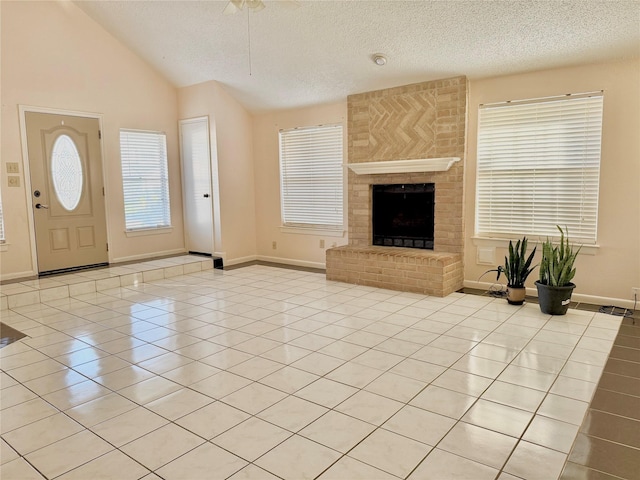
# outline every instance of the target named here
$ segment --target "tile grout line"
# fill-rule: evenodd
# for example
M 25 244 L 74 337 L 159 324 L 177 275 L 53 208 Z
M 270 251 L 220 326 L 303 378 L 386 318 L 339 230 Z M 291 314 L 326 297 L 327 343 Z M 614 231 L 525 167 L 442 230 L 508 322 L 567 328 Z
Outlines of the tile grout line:
M 370 347 L 365 347 L 368 349 L 356 356 L 351 358 L 350 360 L 345 360 L 341 358 L 340 359 L 343 363 L 339 366 L 319 377 L 320 378 L 325 378 L 328 374 L 346 364 L 352 361 L 359 356 L 364 354 L 373 350 L 377 352 L 387 353 L 387 354 L 391 352 L 386 352 L 382 350 L 376 350 L 375 348 L 378 344 L 375 345 Z M 448 366 L 450 367 L 445 368 L 445 370 L 430 382 L 427 384 L 407 402 L 401 402 L 403 405 L 400 410 L 405 407 L 408 406 L 410 401 L 411 401 L 418 395 L 427 388 L 428 384 L 429 385 L 440 376 L 446 372 L 451 368 L 452 368 L 452 365 Z M 373 379 L 368 383 L 365 385 L 361 387 L 355 387 L 358 388 L 358 391 L 366 391 L 365 389 L 368 385 L 372 383 L 386 373 L 389 373 L 397 364 L 393 365 L 395 366 L 390 367 L 385 370 L 381 370 L 381 371 L 380 375 L 379 375 Z M 392 336 L 387 336 L 388 339 L 395 338 L 395 336 L 409 329 L 414 325 L 422 320 L 424 320 L 420 318 L 416 318 L 416 322 L 410 325 L 404 327 L 404 329 L 398 332 Z M 373 322 L 368 325 L 370 325 L 374 323 L 380 322 L 384 322 L 384 319 L 392 315 L 397 313 L 399 311 L 394 311 L 396 312 L 391 312 L 387 315 L 383 317 L 373 321 Z M 451 326 L 448 330 L 440 334 L 439 333 L 437 338 L 441 338 L 443 336 L 450 330 L 461 323 L 464 319 L 462 320 L 456 324 Z M 334 344 L 340 341 L 346 341 L 342 339 L 345 337 L 336 338 L 332 337 L 325 337 L 327 338 L 331 338 L 333 341 L 329 344 L 326 346 Z M 553 383 L 546 392 L 545 397 L 549 394 L 549 390 L 554 387 L 553 386 L 558 379 L 559 375 L 560 377 L 560 373 L 559 371 L 555 378 Z M 320 328 L 310 331 L 301 331 L 305 334 L 302 336 L 312 334 L 317 330 L 318 330 L 325 327 L 320 327 Z M 252 358 L 266 358 L 261 356 L 261 355 L 265 353 L 266 353 L 271 350 L 269 350 L 258 354 L 253 354 Z M 514 357 L 511 361 L 507 363 L 503 369 L 500 371 L 503 372 L 510 365 L 511 365 L 514 360 L 517 357 Z M 265 377 L 261 377 L 260 379 L 254 380 L 250 378 L 249 380 L 253 381 L 250 385 L 255 383 L 259 383 L 260 385 L 265 385 L 261 383 L 260 382 L 260 380 Z M 480 396 L 476 397 L 476 399 L 472 405 L 467 409 L 467 411 L 473 407 L 481 397 L 482 393 L 481 392 Z M 145 340 L 141 340 L 147 345 L 153 345 L 159 348 L 163 348 L 164 347 L 159 347 L 152 342 L 147 341 Z M 484 393 L 496 380 L 497 382 L 497 375 L 496 377 L 492 379 L 491 383 L 487 386 L 483 392 Z M 399 362 L 400 363 L 401 363 L 406 360 L 412 358 L 411 355 L 413 354 L 408 354 L 410 355 L 404 355 L 404 359 Z M 190 388 L 190 386 L 178 384 L 181 388 L 188 389 L 192 391 L 197 391 Z M 310 355 L 312 353 L 319 353 L 319 349 L 320 350 L 326 347 L 321 347 L 318 349 L 316 349 L 312 351 L 308 354 L 306 356 Z M 520 352 L 532 341 L 535 336 L 530 338 L 529 342 L 523 346 L 520 350 Z M 287 366 L 292 366 L 289 364 L 281 364 L 282 366 L 277 370 L 275 371 L 279 371 L 281 370 Z M 99 350 L 99 344 L 94 345 L 90 345 L 88 344 L 90 348 L 95 348 Z M 356 330 L 356 332 L 359 331 L 363 331 L 369 326 L 367 325 Z M 504 319 L 500 325 L 496 326 L 494 330 L 498 328 L 505 323 L 508 319 Z M 262 334 L 257 335 L 251 334 L 254 339 L 257 338 L 262 338 Z M 469 355 L 469 353 L 473 348 L 472 348 L 465 353 L 464 352 L 460 358 L 464 357 L 465 355 Z M 165 378 L 161 376 L 164 374 L 159 374 L 152 371 L 151 372 L 152 374 L 156 376 L 160 376 L 161 378 Z M 259 321 L 263 321 L 265 319 L 260 320 L 252 319 L 248 319 L 251 320 L 253 324 L 254 323 Z M 458 419 L 451 428 L 452 428 L 463 420 L 459 419 Z M 379 426 L 373 426 L 377 427 L 371 433 L 375 432 L 377 429 L 381 429 L 382 428 L 382 424 Z M 288 395 L 285 399 L 295 394 L 295 392 L 291 394 L 287 392 L 283 392 Z M 71 369 L 75 371 L 73 367 L 68 366 L 70 365 L 61 364 L 63 365 L 67 368 Z M 420 344 L 421 346 L 420 350 L 421 349 L 428 345 L 432 342 L 427 343 L 429 344 Z M 200 359 L 190 359 L 193 361 L 189 363 L 199 362 Z M 222 402 L 222 399 L 217 399 L 213 397 L 209 398 L 213 398 L 214 402 L 216 401 Z M 188 332 L 174 331 L 176 334 L 187 333 L 188 335 Z M 108 354 L 108 356 L 113 356 L 117 357 L 117 354 L 109 354 L 108 352 L 104 352 Z M 475 374 L 458 370 L 455 371 L 458 371 L 472 375 L 476 375 Z M 473 316 L 473 314 L 469 314 L 464 318 L 467 319 Z M 250 360 L 251 359 L 248 359 L 244 361 L 236 365 L 240 365 Z M 417 463 L 419 464 L 414 468 L 414 470 L 424 461 L 424 457 L 421 462 Z M 332 323 L 327 323 L 326 326 L 335 324 L 337 322 L 330 322 Z M 261 412 L 257 412 L 256 414 L 249 418 L 256 417 Z M 328 412 L 333 410 L 333 407 L 326 412 L 322 415 L 324 416 Z M 282 346 L 288 344 L 288 342 L 283 343 L 279 342 Z M 118 391 L 112 390 L 107 387 L 105 387 L 115 393 L 118 393 Z M 237 331 L 241 331 L 241 330 L 233 328 L 230 330 Z M 377 394 L 375 395 L 380 395 L 385 398 L 389 398 L 382 394 Z M 341 458 L 347 455 L 348 452 L 339 457 Z M 540 332 L 543 328 L 543 327 L 539 327 L 538 332 Z M 272 405 L 272 406 L 277 404 L 281 402 L 283 400 L 281 400 Z M 65 335 L 69 335 L 64 332 L 65 331 L 59 331 Z M 174 352 L 175 354 L 174 350 L 172 350 L 164 349 L 170 352 Z M 310 385 L 314 383 L 319 379 L 315 379 L 311 384 L 308 385 Z M 482 307 L 476 309 L 476 312 L 482 309 Z M 202 341 L 208 341 L 208 339 L 199 339 Z M 299 433 L 293 432 L 292 436 L 293 435 L 297 435 Z M 444 304 L 441 308 L 444 308 L 448 305 Z M 522 435 L 516 444 L 516 447 L 517 445 L 521 439 Z M 113 328 L 109 328 L 109 330 L 113 330 L 118 331 Z M 343 400 L 343 402 L 347 400 L 352 397 L 348 397 L 347 399 Z M 160 325 L 156 325 L 162 328 L 166 328 Z M 221 371 L 229 371 L 226 368 Z M 492 331 L 487 334 L 484 338 L 489 334 L 493 332 L 494 331 Z M 357 392 L 353 392 L 352 396 L 356 394 Z M 368 309 L 370 307 L 365 307 L 364 310 Z M 274 316 L 278 313 L 274 313 L 274 314 L 270 316 Z M 134 334 L 132 338 L 137 338 Z M 233 346 L 229 347 L 225 347 L 233 349 Z M 576 346 L 575 345 L 572 351 L 575 350 Z M 567 359 L 564 364 L 565 365 L 568 360 L 568 356 Z M 132 365 L 138 365 L 137 363 L 133 363 Z M 301 319 L 308 318 L 309 318 L 309 316 L 305 317 Z M 48 357 L 50 358 L 55 360 L 56 359 L 52 357 Z M 321 310 L 326 312 L 330 310 L 328 310 Z M 95 382 L 93 379 L 89 378 L 89 380 L 91 380 Z M 270 408 L 269 406 L 262 410 L 266 410 L 266 408 Z M 535 416 L 535 412 L 534 411 L 534 415 L 532 418 L 536 417 Z M 39 351 L 36 347 L 34 350 Z M 332 467 L 331 466 L 330 464 L 327 468 L 328 468 Z M 381 301 L 385 301 L 389 299 L 388 298 L 384 300 Z M 402 307 L 406 309 L 406 305 Z M 79 363 L 78 365 L 74 365 L 74 367 L 80 365 Z M 309 302 L 306 303 L 313 303 L 313 301 Z M 139 405 L 145 408 L 144 405 Z M 431 312 L 435 314 L 438 310 L 435 312 Z M 480 345 L 481 342 L 476 343 Z M 209 441 L 205 439 L 206 442 L 210 442 Z M 350 450 L 348 451 L 351 451 L 354 447 L 355 449 L 355 446 Z M 429 455 L 428 453 L 425 457 L 425 458 Z M 272 373 L 265 375 L 268 376 Z M 417 303 L 417 301 L 416 301 L 412 303 Z M 275 329 L 280 328 L 282 327 L 276 327 L 277 328 Z M 365 439 L 363 439 L 359 442 L 361 442 Z M 139 320 L 142 321 L 147 321 L 145 320 Z M 461 338 L 459 337 L 453 337 L 456 338 Z M 275 348 L 273 349 L 277 348 L 279 347 L 273 347 Z M 217 374 L 217 373 L 212 375 L 212 376 Z M 173 423 L 175 422 L 171 421 L 169 421 Z M 271 450 L 275 448 L 274 446 Z M 318 335 L 322 335 L 320 334 L 315 334 Z M 153 358 L 157 358 L 155 357 L 150 357 Z M 292 437 L 288 437 L 286 438 L 291 438 Z M 435 449 L 435 446 L 432 448 Z M 264 455 L 269 452 L 266 452 Z M 367 295 L 363 295 L 361 296 L 365 296 Z M 344 302 L 342 303 L 346 303 L 348 302 Z M 452 302 L 450 303 L 454 303 L 456 302 Z M 581 339 L 583 335 L 581 335 Z M 351 343 L 349 342 L 347 341 L 347 343 Z M 359 344 L 355 344 L 353 345 L 357 345 Z M 484 357 L 480 357 L 478 358 L 482 358 Z M 488 359 L 486 360 L 490 360 L 492 359 Z M 428 363 L 430 362 L 426 362 L 424 363 Z M 139 368 L 143 368 L 145 367 L 141 367 Z M 232 368 L 234 367 L 230 367 L 228 368 Z M 293 367 L 291 368 L 295 368 L 297 367 Z M 205 378 L 209 378 L 211 377 L 207 377 Z M 410 378 L 412 377 L 408 377 L 406 378 Z M 337 380 L 333 380 L 331 381 L 335 381 Z M 346 384 L 344 385 L 348 385 L 350 384 Z M 398 400 L 392 399 L 396 401 Z M 358 417 L 354 417 L 352 418 L 356 418 Z M 403 436 L 405 435 L 399 434 Z M 407 437 L 405 438 L 409 438 L 411 437 Z M 335 461 L 339 461 L 339 459 Z M 375 467 L 373 468 L 377 468 L 379 467 Z M 341 383 L 340 381 L 337 382 Z M 368 435 L 367 437 L 364 438 L 368 438 Z M 410 471 L 409 476 L 411 473 Z M 242 316 L 241 313 L 240 316 Z M 162 339 L 157 340 L 158 341 Z M 82 372 L 81 375 L 83 375 Z M 544 401 L 544 400 L 545 399 L 541 400 Z M 444 437 L 445 436 L 441 437 L 444 438 Z M 285 440 L 282 441 L 286 441 L 286 439 Z M 162 279 L 165 280 L 167 279 Z M 152 327 L 155 328 L 157 327 Z M 243 327 L 238 327 L 241 328 Z M 264 332 L 267 333 L 269 332 Z M 281 362 L 276 362 L 279 363 Z M 127 367 L 122 367 L 125 368 Z M 522 367 L 525 368 L 527 367 Z M 276 372 L 271 372 L 274 373 Z M 500 375 L 499 373 L 498 376 Z M 403 376 L 405 375 L 400 375 Z M 141 382 L 136 382 L 139 383 Z M 272 388 L 274 387 L 269 387 Z M 236 408 L 238 407 L 233 407 Z M 319 417 L 320 418 L 323 416 Z M 230 427 L 233 428 L 235 427 Z M 526 427 L 525 430 L 526 432 Z

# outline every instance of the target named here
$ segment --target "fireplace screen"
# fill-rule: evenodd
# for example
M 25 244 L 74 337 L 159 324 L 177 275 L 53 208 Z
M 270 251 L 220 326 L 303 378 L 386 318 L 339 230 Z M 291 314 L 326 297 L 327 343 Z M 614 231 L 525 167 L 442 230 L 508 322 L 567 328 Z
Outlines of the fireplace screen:
M 372 207 L 373 245 L 433 249 L 434 239 L 434 204 L 435 192 L 434 183 L 420 184 L 373 185 Z

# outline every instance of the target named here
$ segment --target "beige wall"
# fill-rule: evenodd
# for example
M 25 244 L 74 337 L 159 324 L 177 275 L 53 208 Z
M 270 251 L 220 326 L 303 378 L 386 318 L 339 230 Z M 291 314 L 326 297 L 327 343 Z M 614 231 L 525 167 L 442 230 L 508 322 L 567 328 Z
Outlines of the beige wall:
M 465 188 L 466 208 L 465 279 L 469 282 L 477 281 L 481 274 L 491 267 L 476 264 L 476 246 L 473 242 L 475 206 L 475 184 L 478 105 L 484 103 L 604 90 L 604 107 L 598 226 L 598 247 L 594 254 L 582 253 L 576 262 L 577 272 L 574 282 L 578 285 L 574 294 L 578 299 L 598 301 L 587 296 L 630 299 L 632 287 L 640 285 L 640 60 L 559 69 L 470 81 L 468 147 Z M 501 246 L 496 253 L 497 262 L 504 257 L 505 249 Z M 528 287 L 538 278 L 529 278 Z M 490 281 L 487 276 L 482 281 Z
M 314 266 L 324 265 L 326 248 L 347 243 L 347 238 L 281 232 L 278 147 L 278 129 L 340 122 L 346 125 L 347 102 L 251 116 L 216 81 L 178 90 L 106 32 L 70 2 L 1 2 L 1 155 L 0 176 L 8 249 L 0 253 L 0 272 L 3 279 L 33 273 L 30 230 L 19 122 L 18 105 L 25 105 L 102 114 L 111 261 L 184 250 L 184 243 L 176 119 L 208 115 L 211 123 L 214 182 L 218 184 L 216 208 L 216 251 L 224 252 L 228 261 L 258 258 Z M 605 93 L 598 238 L 599 247 L 593 255 L 582 254 L 577 263 L 576 296 L 630 299 L 630 287 L 640 284 L 640 64 L 638 60 L 617 63 L 558 69 L 470 81 L 465 176 L 465 282 L 474 283 L 489 266 L 477 264 L 474 233 L 477 108 L 484 103 L 604 89 Z M 173 233 L 131 238 L 125 236 L 118 132 L 120 128 L 161 130 L 167 133 L 172 209 Z M 19 162 L 21 187 L 7 188 L 6 162 Z M 504 247 L 496 247 L 496 261 L 504 255 Z M 319 248 L 320 239 L 325 241 L 325 248 Z
M 226 265 L 256 259 L 256 221 L 254 177 L 252 116 L 214 80 L 179 90 L 179 118 L 184 119 L 205 116 L 209 116 L 212 163 L 212 173 L 214 189 L 214 245 L 216 254 L 223 256 Z
M 300 265 L 325 268 L 325 250 L 334 245 L 343 245 L 347 243 L 346 233 L 343 237 L 326 236 L 321 233 L 313 235 L 290 233 L 281 231 L 281 219 L 278 130 L 304 126 L 342 123 L 344 127 L 345 141 L 344 160 L 346 164 L 346 132 L 347 102 L 342 102 L 312 107 L 255 115 L 253 126 L 253 139 L 256 182 L 255 188 L 256 206 L 257 251 L 260 259 Z M 276 249 L 271 248 L 274 241 L 278 244 Z M 324 240 L 324 248 L 320 247 L 320 240 Z M 345 190 L 344 200 L 346 205 L 347 199 Z
M 183 251 L 184 242 L 177 134 L 177 91 L 172 85 L 88 17 L 71 2 L 1 2 L 1 60 L 2 64 L 1 93 L 2 100 L 1 159 L 2 194 L 8 250 L 0 256 L 2 279 L 33 274 L 28 208 L 20 134 L 18 105 L 25 105 L 103 114 L 103 137 L 106 192 L 111 261 L 116 261 L 134 257 Z M 168 153 L 173 231 L 168 234 L 127 238 L 125 234 L 119 143 L 119 128 L 166 131 Z M 7 188 L 5 162 L 19 162 L 21 188 Z

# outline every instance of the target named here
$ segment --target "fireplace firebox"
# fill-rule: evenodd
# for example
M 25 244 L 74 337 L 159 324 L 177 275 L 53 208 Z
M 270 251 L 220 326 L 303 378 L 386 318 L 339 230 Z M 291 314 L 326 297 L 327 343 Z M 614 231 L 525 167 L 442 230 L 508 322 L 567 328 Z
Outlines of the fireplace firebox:
M 402 247 L 426 249 L 434 249 L 434 223 L 435 187 L 433 183 L 424 183 L 422 184 L 406 184 L 372 185 L 372 220 L 373 232 L 372 239 L 373 245 Z

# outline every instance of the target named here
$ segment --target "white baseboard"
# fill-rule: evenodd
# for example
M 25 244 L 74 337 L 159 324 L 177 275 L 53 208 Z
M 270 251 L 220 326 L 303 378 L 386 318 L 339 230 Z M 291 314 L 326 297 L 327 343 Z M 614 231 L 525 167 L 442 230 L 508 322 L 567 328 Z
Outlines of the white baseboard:
M 630 309 L 634 309 L 634 302 L 631 300 L 627 300 L 616 298 L 597 296 L 573 293 L 572 300 L 583 303 L 587 303 L 596 305 L 607 306 L 615 306 Z
M 111 263 L 117 263 L 135 261 L 139 260 L 143 260 L 160 257 L 172 255 L 183 254 L 187 254 L 187 250 L 184 248 L 168 250 L 129 256 L 123 257 L 115 257 L 111 259 Z
M 327 264 L 320 262 L 313 262 L 302 260 L 286 258 L 279 257 L 265 256 L 258 255 L 257 260 L 268 262 L 304 267 L 310 268 L 325 269 Z
M 617 298 L 573 293 L 572 300 L 576 302 L 607 306 L 611 305 L 630 309 L 634 308 L 634 303 L 632 300 L 628 300 Z M 466 280 L 463 283 L 464 287 L 484 290 L 488 290 L 495 283 Z M 537 289 L 535 288 L 527 287 L 526 291 L 527 295 L 533 296 L 537 297 Z M 506 289 L 506 284 L 504 288 Z
M 226 266 L 231 266 L 244 263 L 251 262 L 258 260 L 258 256 L 256 255 L 248 255 L 250 256 L 238 257 L 233 259 L 227 260 L 223 258 L 223 265 Z
M 0 274 L 0 281 L 6 281 L 18 279 L 30 279 L 37 278 L 38 274 L 36 271 L 33 270 L 29 271 L 18 272 L 14 273 Z

